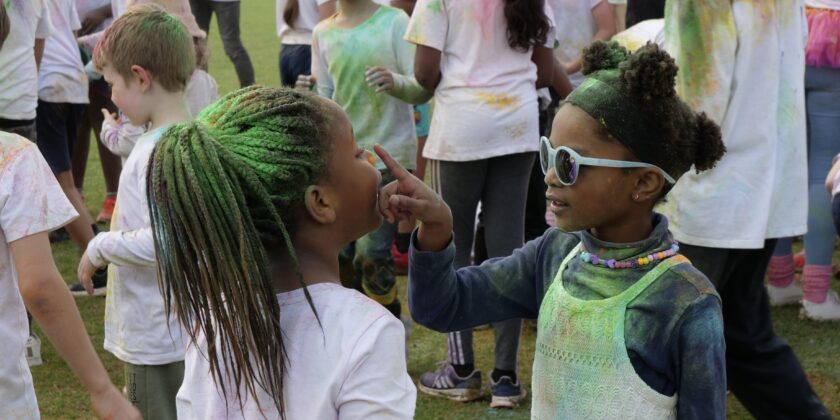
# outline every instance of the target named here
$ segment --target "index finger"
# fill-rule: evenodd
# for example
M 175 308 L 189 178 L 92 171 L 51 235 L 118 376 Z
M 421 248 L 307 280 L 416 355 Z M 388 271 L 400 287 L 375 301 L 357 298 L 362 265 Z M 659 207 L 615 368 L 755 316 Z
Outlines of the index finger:
M 397 180 L 403 180 L 413 176 L 404 167 L 402 167 L 381 145 L 377 144 L 373 147 L 376 153 L 385 165 L 386 167 Z

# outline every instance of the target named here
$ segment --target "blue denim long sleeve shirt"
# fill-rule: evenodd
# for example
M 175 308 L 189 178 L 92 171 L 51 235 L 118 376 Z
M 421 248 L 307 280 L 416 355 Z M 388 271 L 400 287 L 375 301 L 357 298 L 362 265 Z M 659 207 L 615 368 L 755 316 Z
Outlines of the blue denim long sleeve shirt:
M 587 232 L 566 233 L 558 229 L 550 229 L 541 237 L 527 243 L 508 257 L 491 259 L 481 265 L 453 270 L 454 244 L 439 252 L 424 252 L 416 249 L 411 239 L 408 297 L 411 314 L 417 322 L 436 331 L 449 332 L 513 318 L 536 318 L 545 293 L 555 278 L 564 257 L 582 242 L 584 249 L 602 258 L 623 260 L 669 249 L 672 241 L 665 216 L 655 214 L 654 229 L 649 238 L 633 244 L 614 244 L 601 241 Z M 682 264 L 666 272 L 627 306 L 625 317 L 625 340 L 628 355 L 636 372 L 651 388 L 664 395 L 678 395 L 677 414 L 679 419 L 724 419 L 726 398 L 725 351 L 720 299 L 710 281 L 692 265 Z M 604 299 L 621 293 L 641 278 L 653 266 L 649 265 L 634 269 L 612 269 L 592 265 L 575 258 L 568 265 L 562 277 L 563 285 L 574 297 L 587 300 Z

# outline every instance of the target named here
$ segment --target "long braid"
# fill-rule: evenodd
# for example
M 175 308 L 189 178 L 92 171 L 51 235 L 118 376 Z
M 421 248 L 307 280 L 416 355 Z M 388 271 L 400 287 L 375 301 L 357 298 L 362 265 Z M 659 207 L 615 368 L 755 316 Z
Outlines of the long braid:
M 195 122 L 171 127 L 161 138 L 150 161 L 148 181 L 149 202 L 162 288 L 169 312 L 174 311 L 194 341 L 200 330 L 208 341 L 207 354 L 214 379 L 226 395 L 227 391 L 221 384 L 232 379 L 240 405 L 260 387 L 272 396 L 279 412 L 284 416 L 283 386 L 286 358 L 279 321 L 280 309 L 273 290 L 265 244 L 283 244 L 298 271 L 299 280 L 303 283 L 290 233 L 294 228 L 294 214 L 302 205 L 306 187 L 325 177 L 330 147 L 324 106 L 312 95 L 285 89 L 250 87 L 226 95 L 200 114 Z M 304 287 L 306 298 L 312 304 L 308 290 Z M 243 385 L 247 395 L 239 395 Z

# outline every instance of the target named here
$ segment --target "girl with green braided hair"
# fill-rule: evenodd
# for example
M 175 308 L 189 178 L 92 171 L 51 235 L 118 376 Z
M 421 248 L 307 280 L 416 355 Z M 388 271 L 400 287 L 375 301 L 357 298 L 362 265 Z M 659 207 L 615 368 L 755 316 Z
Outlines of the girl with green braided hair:
M 306 92 L 262 87 L 251 87 L 230 93 L 205 109 L 194 122 L 172 127 L 158 143 L 149 167 L 148 186 L 150 209 L 163 293 L 190 335 L 184 381 L 178 395 L 178 418 L 412 418 L 416 395 L 403 357 L 405 332 L 402 323 L 381 306 L 357 291 L 340 286 L 338 255 L 341 247 L 381 225 L 382 219 L 377 202 L 381 174 L 371 163 L 373 155 L 357 146 L 348 117 L 334 102 Z

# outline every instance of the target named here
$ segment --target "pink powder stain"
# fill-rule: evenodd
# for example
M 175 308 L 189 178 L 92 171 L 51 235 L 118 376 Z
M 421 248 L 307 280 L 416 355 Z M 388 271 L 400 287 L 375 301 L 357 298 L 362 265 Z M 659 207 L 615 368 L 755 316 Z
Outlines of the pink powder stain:
M 475 10 L 475 19 L 481 29 L 484 38 L 489 38 L 489 36 L 495 28 L 492 27 L 492 23 L 495 13 L 494 13 L 499 4 L 498 0 L 479 0 L 479 6 L 477 10 Z

